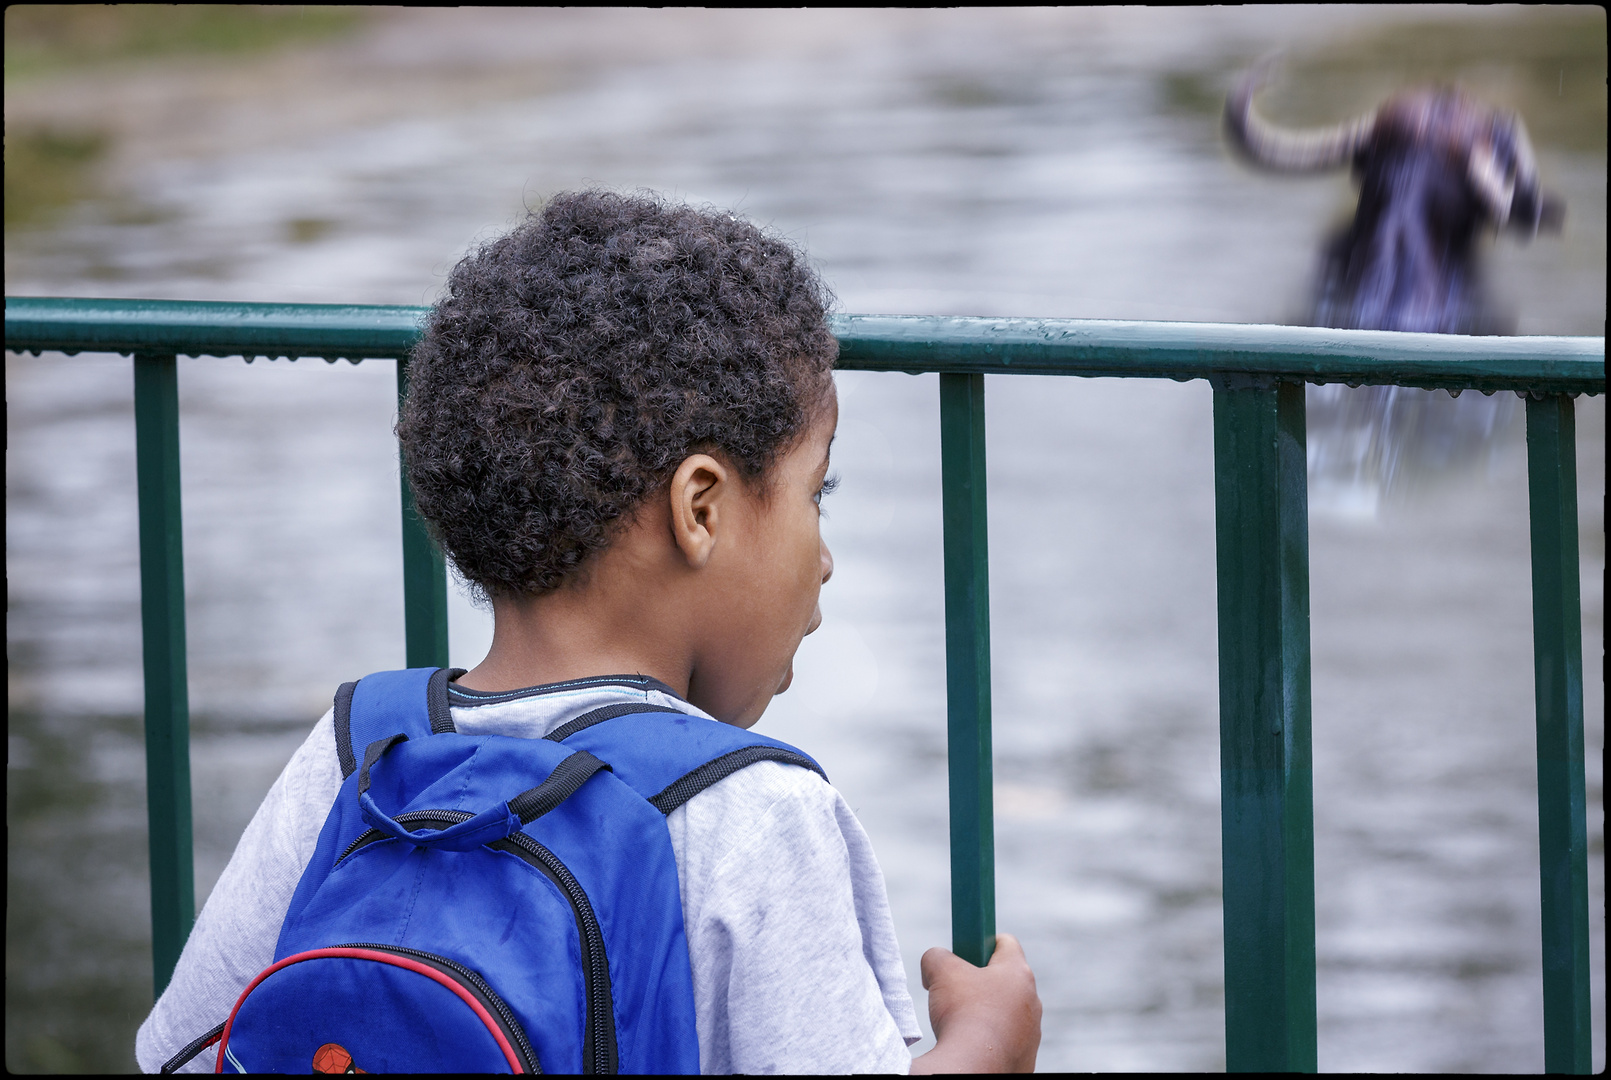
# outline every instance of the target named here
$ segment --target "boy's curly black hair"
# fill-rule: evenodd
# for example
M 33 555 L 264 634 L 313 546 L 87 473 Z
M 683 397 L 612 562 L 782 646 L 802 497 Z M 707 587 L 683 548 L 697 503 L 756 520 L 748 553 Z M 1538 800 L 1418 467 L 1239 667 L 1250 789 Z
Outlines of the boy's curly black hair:
M 825 401 L 838 346 L 825 320 L 831 296 L 798 250 L 730 214 L 669 203 L 655 196 L 591 190 L 557 195 L 512 232 L 481 247 L 456 265 L 410 359 L 408 391 L 397 429 L 416 506 L 462 575 L 492 596 L 534 595 L 553 590 L 612 539 L 612 531 L 693 452 L 720 453 L 747 481 L 763 485 L 774 461 L 802 434 Z

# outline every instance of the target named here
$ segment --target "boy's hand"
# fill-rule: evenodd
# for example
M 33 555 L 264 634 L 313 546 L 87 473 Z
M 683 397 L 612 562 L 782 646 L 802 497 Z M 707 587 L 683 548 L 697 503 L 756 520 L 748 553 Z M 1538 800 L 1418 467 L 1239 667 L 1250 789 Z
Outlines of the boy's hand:
M 1033 1072 L 1041 1033 L 1042 1007 L 1036 991 L 1034 977 L 1016 937 L 1001 933 L 988 966 L 979 969 L 946 949 L 932 948 L 921 957 L 922 986 L 929 991 L 929 1013 L 937 1044 L 932 1050 L 913 1060 L 911 1073 L 968 1072 Z

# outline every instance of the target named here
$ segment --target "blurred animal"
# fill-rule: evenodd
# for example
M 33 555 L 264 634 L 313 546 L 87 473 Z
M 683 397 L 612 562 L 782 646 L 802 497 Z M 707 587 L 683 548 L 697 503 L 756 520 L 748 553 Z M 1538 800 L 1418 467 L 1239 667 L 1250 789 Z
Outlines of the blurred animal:
M 1325 129 L 1294 131 L 1277 128 L 1254 112 L 1252 100 L 1271 70 L 1268 62 L 1244 76 L 1227 99 L 1223 121 L 1230 144 L 1244 159 L 1261 168 L 1287 174 L 1312 174 L 1349 165 L 1361 190 L 1353 219 L 1326 242 L 1307 322 L 1328 327 L 1470 334 L 1513 333 L 1512 320 L 1494 312 L 1483 286 L 1478 248 L 1486 233 L 1500 229 L 1528 240 L 1542 230 L 1559 231 L 1564 217 L 1563 203 L 1540 188 L 1536 163 L 1524 123 L 1512 112 L 1491 107 L 1450 86 L 1401 91 L 1363 117 Z M 1450 394 L 1389 386 L 1349 387 L 1331 385 L 1308 388 L 1310 493 L 1371 514 L 1407 474 L 1438 472 L 1472 463 L 1500 445 L 1497 434 L 1514 420 L 1516 401 L 1509 395 L 1453 399 Z
M 1542 229 L 1559 231 L 1565 211 L 1560 200 L 1542 191 L 1526 127 L 1516 114 L 1489 106 L 1450 86 L 1401 91 L 1365 117 L 1317 131 L 1287 131 L 1271 125 L 1253 110 L 1252 99 L 1269 72 L 1264 65 L 1245 76 L 1226 101 L 1225 126 L 1231 145 L 1251 163 L 1271 171 L 1302 174 L 1350 166 L 1361 190 L 1355 216 L 1327 245 L 1312 310 L 1312 323 L 1331 327 L 1474 334 L 1506 332 L 1512 328 L 1490 313 L 1482 288 L 1476 245 L 1487 229 L 1503 229 L 1527 240 Z

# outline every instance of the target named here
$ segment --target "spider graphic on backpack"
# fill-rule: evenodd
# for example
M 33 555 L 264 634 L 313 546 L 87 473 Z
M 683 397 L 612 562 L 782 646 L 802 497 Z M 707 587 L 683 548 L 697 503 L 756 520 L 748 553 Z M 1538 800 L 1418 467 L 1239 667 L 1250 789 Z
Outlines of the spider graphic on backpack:
M 366 1070 L 357 1068 L 352 1055 L 343 1047 L 335 1043 L 327 1043 L 318 1048 L 312 1058 L 312 1072 L 318 1074 L 364 1074 Z

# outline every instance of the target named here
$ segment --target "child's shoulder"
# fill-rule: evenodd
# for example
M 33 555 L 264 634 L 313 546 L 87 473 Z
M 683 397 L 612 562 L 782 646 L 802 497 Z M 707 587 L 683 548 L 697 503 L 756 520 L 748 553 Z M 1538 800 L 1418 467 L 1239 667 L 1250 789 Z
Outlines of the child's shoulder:
M 866 876 L 851 853 L 871 852 L 864 831 L 840 793 L 820 775 L 803 767 L 776 761 L 758 761 L 706 789 L 666 819 L 679 862 L 688 877 L 696 879 L 730 876 L 740 867 L 779 863 L 802 866 L 829 861 L 836 867 L 834 878 Z M 764 883 L 764 875 L 756 880 L 757 888 Z

